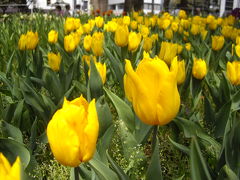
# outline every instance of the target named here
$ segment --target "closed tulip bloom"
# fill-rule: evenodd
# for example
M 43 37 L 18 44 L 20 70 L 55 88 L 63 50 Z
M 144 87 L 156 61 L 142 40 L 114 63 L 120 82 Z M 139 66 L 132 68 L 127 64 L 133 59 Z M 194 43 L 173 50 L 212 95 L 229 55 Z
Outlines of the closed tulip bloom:
M 103 54 L 103 50 L 104 36 L 102 32 L 95 32 L 92 37 L 92 42 L 91 47 L 92 51 L 95 56 L 101 56 Z
M 237 36 L 236 39 L 236 45 L 240 45 L 240 36 Z
M 231 83 L 231 84 L 236 85 L 240 85 L 240 62 L 238 61 L 233 61 L 232 63 L 230 62 L 227 63 L 227 76 Z
M 183 83 L 185 81 L 186 77 L 185 65 L 185 61 L 183 59 L 182 61 L 178 61 L 178 66 L 177 81 L 178 86 L 179 85 Z
M 131 28 L 132 30 L 136 30 L 138 28 L 138 24 L 137 21 L 131 21 Z
M 74 30 L 75 28 L 74 22 L 74 18 L 72 17 L 67 17 L 65 21 L 64 28 L 64 30 L 66 34 Z
M 64 102 L 62 108 L 56 111 L 49 123 L 47 127 L 47 133 L 49 144 L 54 156 L 58 162 L 66 166 L 77 167 L 81 162 L 85 162 L 89 160 L 93 157 L 96 147 L 97 138 L 98 138 L 99 125 L 97 113 L 94 99 L 89 103 L 81 96 L 71 101 L 64 99 Z
M 159 57 L 162 61 L 163 59 L 169 66 L 171 63 L 171 62 L 176 55 L 177 55 L 178 51 L 178 45 L 173 43 L 166 42 L 162 42 L 161 45 L 160 54 L 159 52 Z
M 191 29 L 192 30 L 190 30 L 193 35 L 195 35 L 199 34 L 200 30 L 199 25 L 195 24 L 192 24 Z
M 140 28 L 141 36 L 142 34 L 143 38 L 148 37 L 148 36 L 150 32 L 149 28 L 146 26 L 142 25 Z
M 103 64 L 99 62 L 95 62 L 95 65 L 100 76 L 103 84 L 106 82 L 106 64 L 105 63 Z M 91 69 L 90 68 L 88 74 L 90 77 L 90 73 Z
M 20 172 L 21 168 L 20 159 L 18 156 L 12 166 L 11 165 L 4 155 L 1 152 L 0 154 L 0 179 L 3 180 L 20 180 L 21 178 L 21 170 Z
M 31 31 L 28 31 L 26 35 L 27 36 L 26 47 L 28 50 L 34 50 L 36 47 L 39 41 L 38 34 L 36 31 L 35 33 Z
M 189 51 L 191 50 L 191 44 L 190 43 L 186 43 L 185 46 L 186 50 Z
M 116 30 L 115 33 L 115 44 L 121 47 L 123 47 L 127 45 L 128 43 L 128 39 L 129 33 L 128 26 L 119 25 Z
M 224 36 L 212 36 L 212 49 L 216 51 L 221 50 L 224 44 L 225 40 L 224 41 Z
M 236 45 L 235 47 L 235 51 L 237 56 L 240 57 L 240 45 Z
M 187 15 L 185 11 L 184 10 L 180 10 L 178 14 L 179 18 L 182 19 L 186 19 L 187 17 Z
M 18 44 L 18 48 L 21 50 L 25 50 L 28 48 L 26 46 L 27 38 L 26 34 L 22 34 L 20 37 Z
M 205 61 L 201 59 L 196 59 L 195 57 L 193 64 L 192 73 L 194 77 L 195 78 L 201 80 L 206 76 L 207 72 L 207 66 Z
M 166 39 L 171 40 L 173 37 L 173 33 L 172 29 L 167 29 L 164 34 Z
M 66 52 L 71 52 L 75 50 L 76 48 L 76 43 L 74 38 L 71 34 L 64 37 L 64 48 Z
M 131 51 L 135 51 L 138 47 L 141 41 L 141 34 L 139 33 L 134 32 L 130 32 L 128 39 L 128 50 Z
M 204 29 L 204 30 L 201 31 L 201 36 L 203 40 L 205 40 L 208 33 L 208 31 Z
M 48 54 L 48 64 L 51 68 L 53 71 L 59 71 L 59 69 L 61 61 L 61 57 L 60 53 L 56 54 L 51 52 L 49 53 Z
M 149 52 L 152 48 L 153 41 L 151 37 L 148 37 L 144 38 L 144 40 L 143 47 L 144 51 Z
M 130 17 L 128 16 L 124 16 L 123 19 L 123 24 L 129 26 L 130 22 Z
M 130 60 L 126 60 L 125 69 L 126 73 L 124 76 L 124 87 L 125 93 L 127 98 L 132 102 L 134 110 L 139 119 L 145 123 L 151 125 L 164 125 L 170 122 L 177 114 L 179 110 L 180 104 L 180 98 L 177 87 L 177 75 L 178 69 L 177 58 L 173 59 L 170 70 L 165 62 L 157 58 L 152 59 L 146 56 L 139 64 L 135 72 L 133 69 Z
M 99 16 L 95 18 L 95 24 L 98 28 L 102 28 L 104 23 L 104 21 L 103 17 Z
M 163 21 L 162 28 L 165 30 L 170 26 L 171 22 L 169 19 L 164 19 Z
M 48 34 L 48 41 L 49 43 L 53 43 L 53 44 L 57 42 L 58 38 L 58 32 L 54 30 L 51 30 Z
M 90 51 L 92 43 L 92 39 L 91 35 L 88 35 L 84 37 L 84 48 L 86 51 Z
M 171 29 L 175 32 L 177 32 L 179 23 L 177 22 L 172 22 L 171 27 Z

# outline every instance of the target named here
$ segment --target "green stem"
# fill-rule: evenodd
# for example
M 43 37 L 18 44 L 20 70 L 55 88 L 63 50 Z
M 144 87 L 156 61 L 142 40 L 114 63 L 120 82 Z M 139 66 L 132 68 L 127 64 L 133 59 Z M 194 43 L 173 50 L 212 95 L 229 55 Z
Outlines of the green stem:
M 79 167 L 75 167 L 74 170 L 74 179 L 76 180 L 80 180 L 81 179 L 79 175 Z
M 158 131 L 158 125 L 156 125 L 153 127 L 153 131 L 152 142 L 152 150 L 153 152 L 156 144 Z

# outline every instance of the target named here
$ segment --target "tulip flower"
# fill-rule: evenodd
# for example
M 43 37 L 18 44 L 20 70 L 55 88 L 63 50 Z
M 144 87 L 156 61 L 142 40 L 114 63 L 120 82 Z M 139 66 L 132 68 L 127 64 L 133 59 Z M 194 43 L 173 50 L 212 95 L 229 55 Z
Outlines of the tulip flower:
M 75 29 L 74 22 L 74 18 L 72 17 L 67 17 L 64 25 L 64 30 L 66 34 L 74 30 Z
M 21 50 L 26 50 L 27 49 L 26 44 L 27 38 L 26 34 L 22 34 L 20 37 L 18 44 L 18 48 Z
M 130 17 L 128 16 L 124 16 L 123 19 L 123 24 L 129 26 L 130 22 Z
M 104 23 L 104 21 L 103 17 L 99 16 L 95 18 L 95 23 L 98 28 L 102 28 Z
M 91 35 L 88 35 L 84 37 L 84 41 L 83 46 L 84 44 L 84 48 L 86 51 L 90 51 L 92 43 L 92 39 Z
M 152 48 L 153 41 L 151 37 L 148 37 L 144 38 L 144 40 L 143 47 L 144 51 L 149 52 Z
M 178 13 L 179 18 L 182 19 L 186 19 L 187 17 L 187 15 L 185 11 L 184 10 L 180 10 Z
M 216 51 L 221 50 L 224 44 L 224 36 L 212 36 L 212 49 Z
M 190 43 L 186 43 L 185 46 L 186 50 L 189 51 L 191 50 L 191 44 Z
M 177 87 L 177 79 L 178 67 L 177 58 L 174 59 L 171 64 L 171 68 L 169 69 L 166 63 L 157 57 L 151 59 L 147 53 L 144 58 L 139 64 L 135 72 L 133 69 L 130 60 L 126 60 L 125 69 L 126 73 L 124 76 L 124 87 L 125 93 L 127 98 L 132 102 L 134 110 L 139 119 L 145 123 L 151 125 L 164 125 L 170 122 L 177 114 L 179 110 L 180 104 L 180 98 Z
M 48 53 L 48 64 L 51 68 L 53 71 L 59 71 L 59 69 L 61 61 L 61 56 L 59 52 L 58 54 L 52 53 Z
M 235 47 L 235 51 L 237 56 L 240 57 L 240 45 L 236 45 Z
M 37 32 L 28 31 L 26 34 L 21 35 L 19 41 L 18 46 L 20 50 L 31 50 L 35 49 L 39 41 L 38 34 Z
M 207 72 L 207 66 L 205 61 L 201 59 L 198 59 L 194 58 L 193 66 L 192 71 L 192 75 L 193 73 L 194 78 L 201 80 L 206 76 Z
M 130 25 L 132 30 L 136 30 L 138 28 L 138 24 L 137 21 L 131 21 L 131 24 Z
M 48 42 L 53 44 L 57 42 L 58 38 L 58 32 L 54 30 L 51 30 L 48 34 Z
M 20 158 L 18 156 L 12 166 L 11 165 L 4 155 L 1 152 L 0 154 L 0 179 L 3 180 L 20 180 L 21 174 L 20 170 L 21 170 Z
M 171 40 L 172 40 L 173 36 L 173 32 L 172 29 L 167 29 L 164 34 L 166 39 Z
M 121 26 L 119 25 L 116 30 L 115 33 L 115 44 L 121 47 L 123 47 L 127 45 L 128 43 L 128 39 L 129 33 L 128 26 Z
M 138 47 L 141 41 L 141 34 L 139 33 L 134 32 L 130 32 L 128 39 L 128 50 L 131 51 L 135 51 Z
M 103 85 L 106 81 L 106 64 L 105 63 L 103 64 L 99 62 L 95 62 L 95 65 L 100 76 L 102 80 Z M 90 76 L 91 69 L 89 69 L 88 75 Z
M 183 59 L 182 61 L 178 61 L 178 66 L 177 81 L 178 86 L 179 85 L 183 83 L 185 81 L 186 77 L 185 65 L 185 61 Z
M 104 36 L 102 32 L 95 32 L 92 37 L 92 41 L 91 46 L 92 51 L 95 56 L 101 56 L 103 54 L 103 50 Z
M 98 136 L 99 126 L 98 118 L 94 99 L 89 103 L 81 96 L 71 101 L 64 99 L 64 102 L 62 108 L 56 111 L 49 123 L 47 127 L 47 133 L 49 144 L 54 156 L 58 162 L 66 166 L 74 167 L 78 166 L 81 162 L 85 162 L 89 160 L 93 157 L 96 148 L 96 144 Z
M 64 48 L 66 52 L 71 52 L 75 50 L 77 46 L 76 43 L 76 42 L 73 35 L 71 34 L 64 37 Z
M 240 62 L 238 61 L 233 61 L 232 63 L 230 62 L 227 63 L 227 76 L 231 83 L 231 84 L 236 85 L 240 85 Z
M 167 42 L 162 42 L 161 45 L 160 53 L 159 54 L 159 58 L 163 60 L 169 65 L 171 64 L 171 62 L 176 55 L 177 55 L 178 51 L 178 45 L 176 44 L 171 43 Z

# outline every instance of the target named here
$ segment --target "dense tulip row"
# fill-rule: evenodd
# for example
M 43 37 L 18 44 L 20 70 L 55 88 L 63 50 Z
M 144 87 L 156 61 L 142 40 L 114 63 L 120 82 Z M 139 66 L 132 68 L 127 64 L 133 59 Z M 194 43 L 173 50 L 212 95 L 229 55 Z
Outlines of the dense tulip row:
M 103 179 L 162 179 L 166 177 L 161 169 L 161 159 L 159 151 L 159 140 L 163 125 L 171 132 L 167 141 L 189 158 L 189 168 L 184 169 L 185 173 L 181 175 L 180 180 L 184 177 L 192 179 L 216 179 L 236 177 L 240 176 L 239 160 L 234 159 L 234 155 L 240 157 L 239 147 L 240 141 L 238 130 L 240 124 L 238 120 L 240 105 L 239 97 L 240 73 L 240 37 L 239 20 L 231 15 L 223 18 L 210 15 L 205 17 L 197 16 L 189 16 L 181 9 L 176 17 L 166 12 L 156 15 L 145 15 L 141 12 L 133 12 L 126 16 L 116 16 L 112 14 L 103 16 L 55 17 L 44 15 L 32 16 L 30 20 L 26 17 L 20 20 L 32 23 L 32 28 L 25 26 L 14 39 L 17 48 L 9 58 L 9 63 L 0 62 L 5 67 L 0 74 L 0 92 L 7 97 L 11 97 L 13 102 L 6 106 L 0 116 L 3 121 L 0 130 L 4 128 L 3 137 L 11 137 L 16 141 L 12 128 L 16 128 L 21 136 L 18 146 L 24 149 L 25 154 L 13 153 L 15 158 L 20 156 L 11 167 L 4 155 L 12 153 L 2 151 L 0 155 L 0 177 L 10 178 L 24 173 L 17 167 L 22 160 L 25 167 L 36 161 L 38 146 L 34 141 L 46 139 L 55 158 L 61 165 L 73 167 L 70 178 Z M 119 164 L 120 160 L 114 153 L 114 135 L 121 143 L 121 151 L 125 159 L 129 163 L 127 169 Z M 131 171 L 138 160 L 130 161 L 135 147 L 142 147 L 138 155 L 143 162 L 135 166 L 143 171 L 137 177 Z M 29 149 L 23 146 L 21 131 L 25 133 L 30 142 Z M 54 22 L 57 22 L 49 27 L 41 24 Z M 26 173 L 31 174 L 30 168 L 26 168 Z M 9 116 L 12 111 L 15 117 Z

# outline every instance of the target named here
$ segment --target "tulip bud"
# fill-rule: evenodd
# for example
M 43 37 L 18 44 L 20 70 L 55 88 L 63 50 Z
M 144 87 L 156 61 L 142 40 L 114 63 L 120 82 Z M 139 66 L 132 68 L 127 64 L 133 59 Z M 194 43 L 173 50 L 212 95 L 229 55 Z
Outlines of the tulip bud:
M 103 17 L 99 16 L 95 18 L 95 23 L 98 28 L 102 28 L 102 27 L 104 23 Z
M 182 61 L 178 61 L 178 67 L 177 80 L 177 84 L 179 85 L 181 84 L 185 81 L 186 77 L 185 66 L 185 62 L 183 59 Z
M 103 50 L 104 36 L 102 32 L 95 32 L 92 37 L 92 41 L 91 46 L 92 51 L 95 56 L 101 56 L 103 54 Z
M 95 98 L 89 103 L 81 96 L 71 101 L 64 99 L 64 102 L 62 108 L 56 111 L 49 123 L 47 127 L 47 133 L 49 144 L 54 156 L 58 162 L 66 166 L 77 167 L 81 162 L 85 162 L 89 160 L 93 157 L 96 148 L 96 144 L 98 136 L 99 126 L 98 117 L 95 104 Z
M 204 60 L 200 59 L 198 59 L 194 58 L 193 66 L 192 71 L 192 75 L 193 73 L 194 78 L 201 80 L 205 77 L 207 73 L 207 69 L 206 62 Z
M 127 98 L 132 102 L 134 110 L 139 119 L 145 123 L 151 125 L 164 125 L 170 122 L 177 114 L 179 110 L 180 104 L 180 98 L 177 87 L 177 75 L 178 69 L 177 58 L 174 59 L 171 64 L 171 68 L 169 69 L 166 63 L 156 57 L 152 60 L 149 56 L 144 58 L 138 65 L 136 71 L 133 70 L 130 60 L 126 60 L 125 69 L 126 74 L 124 76 L 124 87 L 125 93 Z
M 12 166 L 11 165 L 5 156 L 1 153 L 0 154 L 0 179 L 3 180 L 20 180 L 21 178 L 21 168 L 20 159 L 18 156 Z
M 64 48 L 66 52 L 71 52 L 75 50 L 76 48 L 76 42 L 72 34 L 65 36 L 64 39 Z
M 121 47 L 123 47 L 127 45 L 128 43 L 128 41 L 129 31 L 127 26 L 123 26 L 119 25 L 117 28 L 117 30 L 115 32 L 115 44 Z
M 51 68 L 53 71 L 59 71 L 59 69 L 61 61 L 61 56 L 59 52 L 58 54 L 52 53 L 48 53 L 48 64 Z
M 171 43 L 167 42 L 162 42 L 161 45 L 160 53 L 159 54 L 159 58 L 163 60 L 169 65 L 171 64 L 171 62 L 176 55 L 177 55 L 178 51 L 178 45 L 176 44 Z
M 53 43 L 53 44 L 57 42 L 58 38 L 58 32 L 54 30 L 51 30 L 48 34 L 48 41 L 49 43 Z
M 212 36 L 212 49 L 216 51 L 221 50 L 224 44 L 224 37 L 222 36 Z
M 92 39 L 91 35 L 88 35 L 84 37 L 84 48 L 86 51 L 90 51 L 92 43 Z
M 100 76 L 102 80 L 103 85 L 106 81 L 106 64 L 104 64 L 106 63 L 102 64 L 99 62 L 95 62 L 95 65 Z M 91 69 L 90 68 L 88 74 L 90 77 L 90 73 Z
M 135 32 L 130 32 L 128 39 L 128 50 L 131 51 L 135 51 L 138 47 L 141 41 L 141 35 L 139 32 L 138 34 Z
M 144 51 L 148 52 L 152 49 L 152 45 L 153 41 L 151 37 L 146 37 L 145 39 L 144 37 L 144 42 L 143 47 Z
M 233 61 L 232 63 L 230 62 L 227 63 L 227 76 L 231 83 L 231 84 L 236 85 L 240 85 L 240 62 L 238 61 Z
M 26 45 L 27 37 L 25 34 L 22 34 L 20 37 L 18 44 L 19 49 L 22 50 L 26 50 L 27 49 Z
M 167 29 L 165 32 L 165 34 L 164 34 L 166 39 L 171 40 L 173 37 L 173 31 L 171 29 Z

